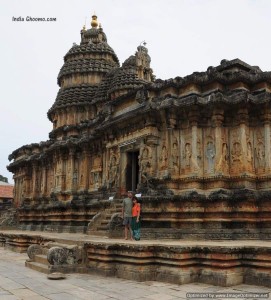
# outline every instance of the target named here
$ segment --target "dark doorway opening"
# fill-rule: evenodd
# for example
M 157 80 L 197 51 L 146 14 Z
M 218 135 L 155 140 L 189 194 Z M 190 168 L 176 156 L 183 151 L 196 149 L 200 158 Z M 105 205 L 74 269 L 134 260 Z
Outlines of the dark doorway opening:
M 139 156 L 139 151 L 134 151 L 130 152 L 127 152 L 127 159 L 126 178 L 126 190 L 129 191 L 129 190 L 136 191 L 137 186 L 139 181 L 139 162 L 138 158 Z

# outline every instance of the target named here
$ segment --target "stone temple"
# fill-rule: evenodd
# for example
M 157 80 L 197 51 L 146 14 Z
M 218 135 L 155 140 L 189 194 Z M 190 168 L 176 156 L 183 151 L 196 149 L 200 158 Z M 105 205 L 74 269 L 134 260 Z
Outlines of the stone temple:
M 166 80 L 156 80 L 150 65 L 151 59 L 145 44 L 138 46 L 137 51 L 120 65 L 117 55 L 107 42 L 107 37 L 94 14 L 91 23 L 91 29 L 81 29 L 81 41 L 79 45 L 74 44 L 64 57 L 64 63 L 57 77 L 60 88 L 54 103 L 47 113 L 53 127 L 47 141 L 23 146 L 12 153 L 9 158 L 11 162 L 7 169 L 14 174 L 15 186 L 15 204 L 18 209 L 19 229 L 50 230 L 61 232 L 83 232 L 88 233 L 104 230 L 113 235 L 120 231 L 118 218 L 119 200 L 131 189 L 142 194 L 143 236 L 150 238 L 229 239 L 271 239 L 271 158 L 270 154 L 271 132 L 271 72 L 265 72 L 238 59 L 222 60 L 220 66 L 208 68 L 206 72 L 196 72 L 190 75 Z
M 116 54 L 108 44 L 106 37 L 94 14 L 90 29 L 82 28 L 80 45 L 74 44 L 65 56 L 63 65 L 58 76 L 59 91 L 54 103 L 48 112 L 48 117 L 54 126 L 47 141 L 23 146 L 12 153 L 9 158 L 11 162 L 7 169 L 14 173 L 15 187 L 14 201 L 16 209 L 14 218 L 18 223 L 14 230 L 0 229 L 0 245 L 18 251 L 27 251 L 30 259 L 25 266 L 47 273 L 62 272 L 86 272 L 139 280 L 154 280 L 178 283 L 201 282 L 227 286 L 243 283 L 271 286 L 271 158 L 270 154 L 271 132 L 271 72 L 265 72 L 238 59 L 221 61 L 220 66 L 208 68 L 206 72 L 196 72 L 188 76 L 165 80 L 156 80 L 150 65 L 151 60 L 146 45 L 138 46 L 137 51 L 120 65 Z M 142 222 L 142 242 L 124 241 L 120 215 L 121 202 L 127 191 L 132 189 L 141 194 Z M 0 226 L 9 222 L 0 219 Z

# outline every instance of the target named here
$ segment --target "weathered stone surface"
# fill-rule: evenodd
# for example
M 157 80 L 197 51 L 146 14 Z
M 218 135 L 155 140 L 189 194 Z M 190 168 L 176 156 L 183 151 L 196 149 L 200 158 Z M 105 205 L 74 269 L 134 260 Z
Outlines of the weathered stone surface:
M 42 246 L 35 244 L 31 245 L 30 245 L 27 250 L 27 254 L 31 260 L 33 260 L 35 255 L 40 254 L 42 254 Z
M 48 252 L 47 257 L 48 260 L 51 265 L 61 265 L 65 263 L 66 263 L 68 255 L 67 250 L 61 247 L 56 247 L 58 246 L 50 248 Z
M 53 280 L 55 280 L 66 279 L 66 275 L 62 273 L 58 272 L 53 272 L 55 273 L 51 273 L 47 275 L 47 278 Z

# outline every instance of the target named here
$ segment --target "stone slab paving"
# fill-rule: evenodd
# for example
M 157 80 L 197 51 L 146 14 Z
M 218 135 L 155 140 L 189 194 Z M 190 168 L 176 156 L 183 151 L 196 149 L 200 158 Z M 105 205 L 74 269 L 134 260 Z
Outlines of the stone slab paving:
M 13 252 L 4 248 L 0 247 L 0 300 L 11 300 L 16 299 L 39 300 L 43 299 L 62 300 L 77 300 L 81 299 L 94 300 L 106 300 L 110 299 L 125 300 L 141 299 L 150 300 L 196 299 L 271 299 L 271 288 L 261 287 L 243 284 L 227 288 L 198 283 L 190 284 L 178 285 L 159 282 L 138 282 L 111 277 L 107 277 L 85 274 L 69 274 L 65 280 L 51 280 L 47 279 L 46 275 L 27 268 L 23 265 L 28 255 Z M 264 298 L 257 297 L 256 293 L 266 293 Z

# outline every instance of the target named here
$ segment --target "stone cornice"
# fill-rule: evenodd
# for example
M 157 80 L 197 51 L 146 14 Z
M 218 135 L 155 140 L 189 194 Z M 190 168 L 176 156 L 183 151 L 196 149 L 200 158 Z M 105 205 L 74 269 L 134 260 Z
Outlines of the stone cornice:
M 156 91 L 161 90 L 168 87 L 182 88 L 190 84 L 206 85 L 214 82 L 218 82 L 224 85 L 231 84 L 237 82 L 243 82 L 252 85 L 256 84 L 260 82 L 266 82 L 271 83 L 271 72 L 249 73 L 242 71 L 225 74 L 217 72 L 215 67 L 213 70 L 205 72 L 195 72 L 192 74 L 185 77 L 177 77 L 165 80 L 158 79 L 153 83 L 148 84 L 148 89 Z

